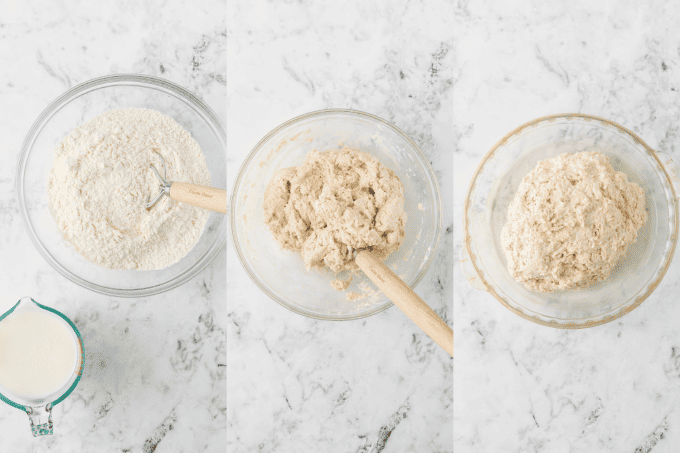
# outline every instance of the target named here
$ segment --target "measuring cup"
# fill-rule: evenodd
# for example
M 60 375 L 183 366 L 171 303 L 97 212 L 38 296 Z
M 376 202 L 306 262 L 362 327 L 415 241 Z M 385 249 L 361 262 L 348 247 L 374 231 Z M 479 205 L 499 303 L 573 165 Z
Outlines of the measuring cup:
M 76 359 L 68 378 L 58 389 L 45 394 L 22 395 L 7 388 L 0 379 L 0 400 L 27 413 L 30 421 L 32 433 L 34 437 L 49 435 L 53 435 L 52 408 L 68 397 L 75 388 L 80 380 L 84 366 L 84 347 L 82 338 L 78 330 L 71 320 L 55 309 L 39 304 L 29 297 L 24 297 L 9 310 L 0 316 L 0 333 L 3 328 L 3 322 L 11 323 L 13 317 L 25 316 L 27 313 L 47 315 L 48 322 L 60 324 L 70 333 L 76 349 Z M 36 342 L 41 340 L 36 332 L 31 332 L 29 336 L 34 337 Z M 44 375 L 49 377 L 52 370 L 45 368 Z M 20 318 L 14 318 L 15 323 Z M 27 336 L 25 330 L 22 336 Z

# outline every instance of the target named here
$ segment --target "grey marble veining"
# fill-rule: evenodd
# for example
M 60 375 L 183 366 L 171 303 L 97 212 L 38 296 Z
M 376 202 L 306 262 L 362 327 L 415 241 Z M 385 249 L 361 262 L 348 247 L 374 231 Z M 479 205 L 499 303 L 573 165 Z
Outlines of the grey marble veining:
M 642 305 L 615 322 L 584 330 L 564 331 L 536 325 L 511 313 L 489 294 L 475 290 L 465 279 L 456 260 L 454 267 L 454 330 L 457 336 L 454 399 L 454 444 L 456 451 L 475 452 L 676 452 L 680 443 L 680 351 L 680 307 L 677 303 L 680 268 L 677 255 L 660 285 Z M 667 153 L 677 162 L 680 158 L 680 95 L 680 62 L 676 29 L 679 16 L 672 2 L 530 2 L 458 2 L 455 9 L 454 126 L 455 145 L 454 246 L 457 254 L 463 239 L 462 219 L 463 205 L 470 179 L 481 159 L 496 141 L 524 122 L 549 114 L 579 112 L 608 118 L 631 129 L 656 150 Z
M 55 435 L 47 438 L 32 439 L 26 414 L 0 403 L 0 452 L 222 452 L 226 441 L 226 250 L 221 253 L 202 273 L 179 288 L 156 296 L 138 299 L 120 299 L 99 295 L 76 286 L 52 269 L 33 246 L 23 227 L 14 190 L 15 172 L 22 140 L 38 114 L 54 99 L 69 88 L 94 77 L 119 72 L 136 72 L 164 77 L 198 94 L 225 122 L 226 70 L 226 8 L 224 0 L 192 3 L 178 1 L 148 2 L 52 2 L 40 0 L 0 4 L 0 231 L 0 313 L 6 310 L 25 294 L 60 310 L 73 320 L 83 336 L 87 354 L 83 378 L 74 393 L 54 409 Z
M 450 21 L 453 9 L 451 2 L 435 0 L 426 2 L 382 1 L 264 3 L 241 1 L 228 1 L 227 41 L 228 69 L 228 185 L 234 184 L 239 167 L 255 144 L 270 130 L 297 115 L 325 108 L 349 108 L 372 113 L 396 124 L 410 136 L 430 160 L 438 178 L 444 205 L 443 236 L 436 259 L 416 290 L 448 323 L 452 324 L 452 142 L 452 81 L 453 60 Z M 395 307 L 363 320 L 338 322 L 311 320 L 290 312 L 266 296 L 246 275 L 230 241 L 228 251 L 227 400 L 228 448 L 229 452 L 287 452 L 310 451 L 339 452 L 452 452 L 452 360 Z

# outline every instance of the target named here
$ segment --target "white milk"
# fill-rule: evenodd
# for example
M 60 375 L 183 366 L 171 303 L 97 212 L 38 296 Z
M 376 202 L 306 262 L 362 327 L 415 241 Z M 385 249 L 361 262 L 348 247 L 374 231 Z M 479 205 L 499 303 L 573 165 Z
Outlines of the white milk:
M 78 358 L 78 350 L 77 339 L 71 327 L 58 316 L 44 310 L 33 308 L 26 308 L 14 312 L 0 323 L 0 384 L 15 395 L 29 399 L 39 399 L 52 394 L 64 386 L 74 373 Z

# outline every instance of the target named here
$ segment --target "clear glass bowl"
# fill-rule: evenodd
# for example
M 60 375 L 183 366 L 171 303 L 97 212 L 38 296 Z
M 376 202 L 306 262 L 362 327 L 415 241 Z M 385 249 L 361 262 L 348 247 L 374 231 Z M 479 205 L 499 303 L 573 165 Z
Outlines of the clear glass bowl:
M 564 114 L 540 118 L 520 126 L 498 142 L 484 158 L 473 177 L 466 200 L 464 215 L 464 241 L 460 255 L 463 272 L 475 287 L 489 292 L 513 312 L 536 323 L 559 328 L 584 328 L 606 323 L 626 314 L 643 302 L 660 283 L 673 257 L 678 236 L 678 167 L 665 155 L 654 151 L 632 132 L 621 126 L 605 119 L 581 114 Z M 507 270 L 507 263 L 500 242 L 500 233 L 507 219 L 508 207 L 521 181 L 539 161 L 567 152 L 591 151 L 597 149 L 606 154 L 614 168 L 625 173 L 645 191 L 648 220 L 638 233 L 637 242 L 629 247 L 626 258 L 621 258 L 608 280 L 586 289 L 551 293 L 532 292 L 514 280 Z
M 340 148 L 345 145 L 372 155 L 397 174 L 405 188 L 406 238 L 399 250 L 391 254 L 385 262 L 412 288 L 421 280 L 435 255 L 441 232 L 441 198 L 434 174 L 428 162 L 415 144 L 395 126 L 375 116 L 357 111 L 335 109 L 314 112 L 292 119 L 273 130 L 256 145 L 243 164 L 235 182 L 231 199 L 231 228 L 236 251 L 245 269 L 254 282 L 270 297 L 285 307 L 297 313 L 318 319 L 335 320 L 355 319 L 372 315 L 388 308 L 392 303 L 362 273 L 355 277 L 347 291 L 335 291 L 329 283 L 336 277 L 329 270 L 315 269 L 307 272 L 300 254 L 281 249 L 264 223 L 263 196 L 269 182 L 277 169 L 300 165 L 312 148 L 321 151 Z M 361 293 L 363 288 L 368 288 L 365 299 L 348 301 L 345 294 L 350 291 Z
M 71 130 L 103 112 L 118 108 L 144 108 L 156 110 L 172 118 L 188 131 L 199 144 L 204 152 L 214 187 L 226 187 L 226 133 L 223 125 L 213 111 L 196 96 L 179 86 L 157 77 L 131 74 L 119 74 L 97 78 L 76 86 L 59 97 L 47 107 L 33 124 L 23 143 L 17 174 L 16 184 L 21 214 L 30 237 L 44 258 L 60 273 L 81 286 L 100 293 L 123 297 L 142 297 L 160 293 L 176 287 L 192 278 L 209 264 L 226 242 L 226 215 L 211 213 L 204 232 L 196 246 L 179 262 L 165 269 L 153 271 L 125 271 L 104 269 L 89 262 L 70 247 L 60 234 L 49 210 L 47 192 L 48 177 L 52 167 L 54 148 Z

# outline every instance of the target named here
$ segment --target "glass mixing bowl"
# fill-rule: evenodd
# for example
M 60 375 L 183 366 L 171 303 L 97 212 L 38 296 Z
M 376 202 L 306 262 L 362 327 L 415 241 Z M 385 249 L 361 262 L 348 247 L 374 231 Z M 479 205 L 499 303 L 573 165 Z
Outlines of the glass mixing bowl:
M 245 269 L 254 282 L 272 299 L 294 312 L 318 319 L 343 320 L 366 317 L 386 309 L 392 304 L 363 273 L 356 275 L 347 291 L 336 291 L 329 284 L 336 276 L 328 270 L 316 269 L 306 272 L 300 253 L 280 249 L 264 222 L 263 197 L 267 186 L 277 169 L 301 165 L 306 155 L 313 149 L 323 151 L 346 146 L 371 154 L 400 178 L 405 190 L 405 209 L 407 216 L 405 240 L 399 250 L 391 254 L 385 262 L 412 288 L 421 280 L 435 255 L 440 237 L 442 220 L 440 193 L 431 167 L 416 145 L 397 127 L 375 116 L 357 111 L 335 109 L 314 112 L 294 118 L 273 130 L 256 145 L 243 164 L 235 182 L 231 199 L 231 228 L 236 251 Z M 347 292 L 363 293 L 367 297 L 354 301 L 346 300 Z M 340 273 L 341 278 L 350 274 Z
M 475 287 L 489 292 L 513 312 L 536 323 L 559 328 L 585 328 L 609 322 L 631 311 L 649 296 L 664 276 L 673 256 L 678 236 L 678 168 L 668 156 L 654 151 L 632 132 L 621 126 L 605 119 L 581 114 L 563 114 L 540 118 L 520 126 L 498 142 L 484 158 L 473 177 L 465 203 L 464 220 L 464 240 L 460 255 L 463 272 Z M 627 174 L 629 179 L 644 188 L 648 220 L 638 232 L 637 242 L 628 247 L 627 255 L 619 261 L 608 279 L 586 289 L 549 293 L 532 292 L 514 280 L 507 269 L 507 262 L 500 243 L 500 234 L 507 218 L 508 208 L 522 179 L 542 160 L 567 152 L 578 152 L 598 150 L 605 154 L 614 168 Z
M 144 108 L 156 110 L 172 118 L 188 131 L 202 148 L 210 173 L 213 187 L 226 187 L 226 133 L 223 125 L 213 111 L 202 101 L 182 87 L 157 77 L 129 74 L 119 74 L 97 78 L 76 86 L 59 97 L 47 107 L 33 124 L 23 143 L 17 174 L 16 184 L 21 214 L 30 237 L 42 255 L 57 271 L 79 285 L 97 292 L 122 297 L 143 297 L 169 290 L 182 284 L 192 278 L 209 264 L 226 242 L 226 215 L 211 213 L 203 234 L 194 248 L 179 262 L 165 269 L 152 271 L 125 271 L 105 269 L 90 263 L 70 247 L 59 232 L 48 208 L 47 184 L 53 161 L 54 148 L 71 130 L 103 112 L 118 108 Z

